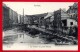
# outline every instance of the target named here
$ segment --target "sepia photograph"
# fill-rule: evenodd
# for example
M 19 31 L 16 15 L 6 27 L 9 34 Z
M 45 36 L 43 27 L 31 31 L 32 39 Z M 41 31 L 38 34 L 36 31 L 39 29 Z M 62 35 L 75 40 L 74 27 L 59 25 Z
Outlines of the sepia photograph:
M 78 2 L 3 2 L 2 5 L 2 19 L 3 29 L 2 36 L 3 50 L 49 50 L 47 49 L 52 50 L 59 50 L 57 49 L 63 50 L 67 50 L 71 48 L 71 49 L 76 50 L 78 49 Z M 66 48 L 63 47 L 67 46 L 66 47 Z

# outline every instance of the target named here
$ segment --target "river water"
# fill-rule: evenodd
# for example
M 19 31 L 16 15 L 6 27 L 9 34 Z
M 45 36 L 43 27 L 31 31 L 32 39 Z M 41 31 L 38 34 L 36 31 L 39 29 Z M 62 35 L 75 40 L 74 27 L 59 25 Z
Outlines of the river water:
M 48 42 L 44 39 L 39 37 L 40 34 L 35 35 L 35 36 L 30 34 L 27 32 L 19 30 L 16 29 L 18 28 L 13 28 L 15 29 L 11 29 L 9 30 L 3 31 L 3 49 L 8 49 L 18 46 L 19 47 L 20 46 L 24 46 L 25 48 L 25 44 L 27 46 L 29 44 L 41 44 L 50 43 Z
M 45 36 L 40 34 L 32 35 L 28 33 L 30 32 L 26 32 L 18 29 L 19 28 L 14 28 L 12 29 L 8 29 L 10 30 L 3 31 L 3 37 L 2 35 L 3 39 L 3 50 L 31 50 L 35 49 L 33 50 L 38 49 L 38 50 L 41 49 L 41 50 L 44 49 L 46 47 L 48 49 L 49 49 L 53 50 L 54 47 L 54 49 L 59 48 L 61 51 L 61 47 L 63 46 L 57 46 L 53 45 L 55 44 L 55 41 L 51 41 L 51 42 L 46 40 L 45 38 L 41 38 L 42 35 L 43 37 Z M 77 49 L 76 45 L 75 47 L 74 45 L 74 49 Z M 55 40 L 55 39 L 54 38 L 54 40 Z M 52 49 L 51 48 L 52 46 Z

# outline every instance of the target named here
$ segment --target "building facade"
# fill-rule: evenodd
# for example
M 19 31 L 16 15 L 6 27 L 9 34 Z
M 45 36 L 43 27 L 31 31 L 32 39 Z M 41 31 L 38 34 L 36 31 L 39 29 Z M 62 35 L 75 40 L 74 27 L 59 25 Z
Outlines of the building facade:
M 13 25 L 18 23 L 18 16 L 17 12 L 14 11 L 10 8 L 4 4 L 3 5 L 3 29 L 8 28 L 13 26 Z
M 77 2 L 75 3 L 71 6 L 69 6 L 69 10 L 68 8 L 67 13 L 69 13 L 72 19 L 75 19 L 77 22 L 78 18 L 78 3 Z
M 4 3 L 3 6 L 3 29 L 10 27 L 10 26 L 9 19 L 10 21 L 9 14 L 9 9 Z
M 61 28 L 62 26 L 66 26 L 67 22 L 66 21 L 68 18 L 69 20 L 71 16 L 65 11 L 61 9 L 54 12 L 54 27 Z

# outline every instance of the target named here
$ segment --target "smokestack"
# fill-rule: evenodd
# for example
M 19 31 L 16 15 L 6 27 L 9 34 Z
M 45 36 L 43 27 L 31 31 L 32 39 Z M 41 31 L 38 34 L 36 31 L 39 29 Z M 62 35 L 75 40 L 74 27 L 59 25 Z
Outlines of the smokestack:
M 24 7 L 23 9 L 23 25 L 24 23 Z

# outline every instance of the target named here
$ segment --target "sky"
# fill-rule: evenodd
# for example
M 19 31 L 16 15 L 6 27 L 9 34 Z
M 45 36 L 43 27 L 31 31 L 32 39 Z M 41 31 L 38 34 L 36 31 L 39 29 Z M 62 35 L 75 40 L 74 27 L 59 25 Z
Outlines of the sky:
M 66 8 L 64 9 L 68 10 L 69 6 L 73 5 L 74 2 L 2 2 L 5 4 L 9 7 L 15 11 L 19 14 L 23 14 L 23 7 L 24 9 L 24 15 L 31 15 L 44 13 L 51 12 L 53 12 L 61 8 L 62 9 Z

